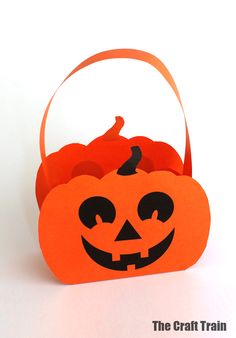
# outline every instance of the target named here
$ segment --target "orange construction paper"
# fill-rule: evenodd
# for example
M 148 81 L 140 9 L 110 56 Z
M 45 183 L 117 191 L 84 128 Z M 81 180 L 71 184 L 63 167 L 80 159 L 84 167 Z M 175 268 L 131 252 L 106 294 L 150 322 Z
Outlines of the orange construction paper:
M 183 164 L 181 159 L 175 149 L 166 143 L 162 142 L 155 142 L 146 137 L 140 136 L 128 139 L 119 135 L 120 130 L 124 123 L 123 117 L 116 117 L 116 122 L 113 127 L 108 130 L 105 134 L 97 138 L 86 146 L 79 144 L 70 144 L 65 146 L 58 151 L 49 155 L 46 159 L 48 171 L 50 174 L 50 187 L 47 183 L 43 165 L 40 165 L 36 180 L 36 194 L 39 207 L 41 207 L 43 200 L 51 189 L 60 184 L 66 183 L 74 177 L 84 174 L 92 175 L 96 177 L 100 178 L 111 171 L 116 169 L 129 157 L 130 147 L 134 145 L 138 145 L 142 148 L 143 156 L 141 161 L 138 167 L 148 172 L 159 170 L 169 170 L 181 175 L 183 171 Z
M 61 282 L 70 284 L 180 270 L 188 268 L 198 260 L 206 247 L 210 226 L 210 211 L 207 197 L 202 187 L 192 177 L 192 168 L 191 151 L 188 127 L 179 93 L 171 74 L 159 59 L 144 51 L 129 49 L 118 49 L 99 53 L 85 60 L 69 74 L 55 92 L 47 105 L 42 121 L 40 133 L 40 150 L 42 162 L 37 173 L 36 186 L 36 196 L 40 208 L 39 227 L 39 240 L 43 255 L 52 272 Z M 129 139 L 119 135 L 124 123 L 123 118 L 118 116 L 113 126 L 101 136 L 96 138 L 86 146 L 78 143 L 67 145 L 52 154 L 46 155 L 45 142 L 45 130 L 47 118 L 51 103 L 60 86 L 71 76 L 81 69 L 95 62 L 114 58 L 129 58 L 144 61 L 156 68 L 171 86 L 180 104 L 184 115 L 186 136 L 185 153 L 183 162 L 174 148 L 163 142 L 158 142 L 142 136 L 137 136 Z
M 189 176 L 178 176 L 168 171 L 156 171 L 149 174 L 137 168 L 137 174 L 129 176 L 120 176 L 114 171 L 99 179 L 92 176 L 80 176 L 73 179 L 67 184 L 58 186 L 49 193 L 42 206 L 39 221 L 39 236 L 41 248 L 45 259 L 52 272 L 61 282 L 69 284 L 142 275 L 163 272 L 182 270 L 194 264 L 200 257 L 207 243 L 210 221 L 210 215 L 208 201 L 204 191 L 198 183 Z M 157 220 L 158 213 L 143 220 L 138 213 L 138 206 L 143 197 L 154 192 L 164 193 L 169 196 L 173 202 L 173 212 L 166 221 Z M 115 218 L 103 221 L 101 216 L 95 219 L 97 224 L 91 228 L 84 225 L 79 216 L 79 211 L 83 202 L 95 196 L 100 196 L 111 202 L 115 210 Z M 116 239 L 127 221 L 139 236 L 118 241 Z M 152 263 L 139 268 L 139 264 L 144 264 L 150 257 Z M 163 248 L 156 248 L 157 252 L 152 248 L 164 241 Z M 164 250 L 163 254 L 155 260 L 155 255 L 159 255 L 158 250 Z M 109 264 L 110 268 L 105 267 L 101 262 Z M 125 270 L 115 270 L 123 266 Z

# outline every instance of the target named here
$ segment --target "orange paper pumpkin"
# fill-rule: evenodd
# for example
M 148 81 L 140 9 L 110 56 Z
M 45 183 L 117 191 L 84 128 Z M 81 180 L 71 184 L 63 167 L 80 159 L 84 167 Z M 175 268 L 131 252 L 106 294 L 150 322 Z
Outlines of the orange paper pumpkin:
M 159 170 L 169 170 L 181 175 L 183 171 L 183 164 L 181 159 L 175 149 L 166 143 L 162 142 L 155 142 L 143 136 L 135 137 L 128 139 L 119 135 L 119 133 L 124 124 L 123 118 L 118 116 L 113 127 L 107 131 L 104 135 L 95 139 L 87 146 L 80 144 L 70 144 L 65 146 L 58 151 L 51 154 L 46 158 L 48 168 L 50 172 L 51 180 L 51 185 L 47 186 L 43 165 L 39 166 L 36 182 L 36 194 L 39 207 L 41 207 L 43 201 L 50 190 L 60 184 L 66 183 L 74 177 L 84 174 L 89 174 L 99 178 L 103 177 L 107 173 L 117 168 L 128 157 L 130 146 L 137 145 L 142 148 L 143 156 L 141 161 L 138 167 L 148 172 Z
M 49 193 L 42 206 L 39 222 L 39 232 L 41 247 L 48 264 L 57 278 L 65 283 L 76 283 L 107 279 L 117 278 L 184 269 L 195 263 L 205 248 L 208 236 L 210 219 L 208 200 L 201 186 L 194 180 L 187 176 L 178 176 L 168 171 L 158 171 L 147 173 L 139 169 L 135 170 L 135 164 L 139 156 L 139 147 L 133 147 L 133 157 L 121 168 L 108 174 L 100 179 L 86 175 L 74 178 L 68 184 L 58 186 Z
M 207 242 L 210 224 L 210 213 L 208 201 L 204 190 L 191 176 L 192 171 L 190 143 L 186 120 L 186 142 L 184 163 L 172 147 L 161 142 L 155 142 L 142 136 L 126 139 L 118 134 L 123 124 L 123 119 L 118 117 L 115 125 L 101 137 L 94 140 L 86 147 L 80 144 L 66 146 L 56 153 L 46 156 L 44 141 L 44 134 L 47 116 L 53 96 L 46 109 L 41 127 L 40 144 L 42 163 L 38 173 L 36 187 L 38 202 L 41 207 L 39 221 L 39 239 L 43 255 L 53 274 L 63 283 L 77 283 L 141 275 L 186 269 L 197 261 L 203 252 Z M 112 58 L 132 58 L 147 62 L 159 70 L 172 87 L 182 107 L 178 91 L 171 75 L 159 59 L 145 52 L 134 50 L 113 50 L 94 55 L 80 64 L 67 78 L 82 68 L 101 60 Z M 62 161 L 66 162 L 61 170 L 55 171 Z

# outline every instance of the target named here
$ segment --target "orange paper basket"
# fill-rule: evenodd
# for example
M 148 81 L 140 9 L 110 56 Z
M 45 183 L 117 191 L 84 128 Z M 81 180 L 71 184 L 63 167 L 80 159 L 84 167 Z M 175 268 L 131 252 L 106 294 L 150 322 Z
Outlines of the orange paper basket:
M 39 225 L 39 240 L 43 255 L 51 271 L 61 282 L 71 284 L 181 270 L 188 268 L 197 261 L 205 249 L 209 233 L 210 223 L 210 211 L 207 197 L 202 187 L 192 177 L 192 168 L 190 142 L 186 119 L 184 114 L 186 137 L 185 154 L 183 162 L 174 148 L 163 142 L 158 142 L 142 136 L 138 136 L 128 139 L 119 135 L 124 123 L 123 118 L 118 116 L 113 126 L 101 136 L 95 139 L 87 145 L 76 143 L 67 145 L 50 155 L 46 155 L 44 139 L 46 122 L 51 103 L 60 85 L 48 103 L 42 121 L 40 135 L 40 149 L 42 162 L 37 173 L 36 186 L 36 195 L 40 210 Z M 162 62 L 153 55 L 143 51 L 130 49 L 119 49 L 102 52 L 92 56 L 81 63 L 66 77 L 62 84 L 70 77 L 84 67 L 102 60 L 117 58 L 127 58 L 139 60 L 148 63 L 160 72 L 172 88 L 183 110 L 179 93 L 173 78 Z

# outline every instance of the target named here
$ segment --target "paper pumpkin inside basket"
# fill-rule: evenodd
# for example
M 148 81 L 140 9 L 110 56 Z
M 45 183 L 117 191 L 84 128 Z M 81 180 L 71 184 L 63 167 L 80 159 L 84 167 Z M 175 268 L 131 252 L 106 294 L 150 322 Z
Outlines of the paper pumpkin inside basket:
M 36 184 L 36 195 L 40 209 L 39 226 L 39 241 L 45 260 L 55 276 L 64 283 L 77 283 L 142 275 L 186 269 L 197 261 L 203 252 L 207 242 L 210 224 L 210 212 L 207 197 L 201 186 L 192 178 L 191 153 L 189 137 L 186 120 L 186 140 L 185 155 L 183 163 L 177 152 L 168 144 L 151 140 L 142 136 L 127 139 L 119 135 L 124 123 L 123 118 L 117 117 L 114 125 L 103 135 L 95 139 L 86 146 L 81 144 L 71 144 L 48 156 L 45 152 L 44 137 L 47 116 L 53 96 L 46 109 L 41 128 L 40 143 L 42 162 L 37 175 Z M 82 68 L 92 63 L 111 58 L 131 58 L 147 62 L 159 70 L 171 86 L 182 106 L 176 86 L 172 77 L 161 61 L 151 54 L 142 51 L 122 49 L 103 52 L 90 57 L 73 70 L 66 79 Z
M 116 169 L 127 158 L 131 146 L 136 145 L 141 146 L 143 155 L 140 163 L 139 168 L 149 172 L 156 170 L 169 170 L 181 175 L 183 171 L 183 164 L 181 158 L 174 148 L 166 143 L 153 141 L 146 137 L 140 136 L 129 139 L 118 135 L 124 124 L 124 119 L 117 115 L 115 124 L 103 135 L 95 139 L 86 146 L 82 144 L 77 143 L 66 145 L 58 151 L 49 155 L 46 160 L 51 179 L 51 186 L 47 185 L 44 169 L 42 163 L 39 168 L 36 181 L 36 194 L 39 207 L 41 207 L 43 200 L 52 188 L 60 184 L 66 183 L 74 177 L 84 174 L 90 174 L 96 177 L 100 178 L 111 171 Z

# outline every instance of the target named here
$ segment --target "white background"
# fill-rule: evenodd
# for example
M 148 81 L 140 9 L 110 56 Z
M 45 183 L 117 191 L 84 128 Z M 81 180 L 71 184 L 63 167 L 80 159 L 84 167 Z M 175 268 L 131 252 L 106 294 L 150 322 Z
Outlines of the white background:
M 1 119 L 0 232 L 0 338 L 80 338 L 207 337 L 236 337 L 235 250 L 236 239 L 235 200 L 235 134 L 236 16 L 235 2 L 211 0 L 119 1 L 10 1 L 1 2 L 0 19 L 0 115 Z M 207 248 L 198 263 L 188 271 L 71 286 L 64 286 L 55 281 L 42 258 L 37 237 L 37 219 L 39 214 L 34 193 L 35 176 L 40 162 L 38 142 L 40 121 L 46 104 L 56 87 L 69 71 L 84 59 L 95 53 L 111 48 L 132 48 L 143 49 L 156 55 L 167 65 L 177 82 L 187 114 L 192 144 L 194 177 L 204 186 L 209 198 L 212 216 L 211 231 Z M 126 120 L 123 136 L 144 135 L 171 143 L 183 156 L 184 142 L 183 120 L 177 101 L 167 84 L 153 68 L 139 61 L 113 60 L 91 66 L 75 76 L 60 90 L 50 113 L 47 131 L 47 150 L 53 151 L 70 142 L 88 142 L 105 131 L 113 122 L 115 115 L 123 115 Z M 227 333 L 161 333 L 153 332 L 152 320 L 179 321 L 203 320 L 227 322 L 228 329 Z

